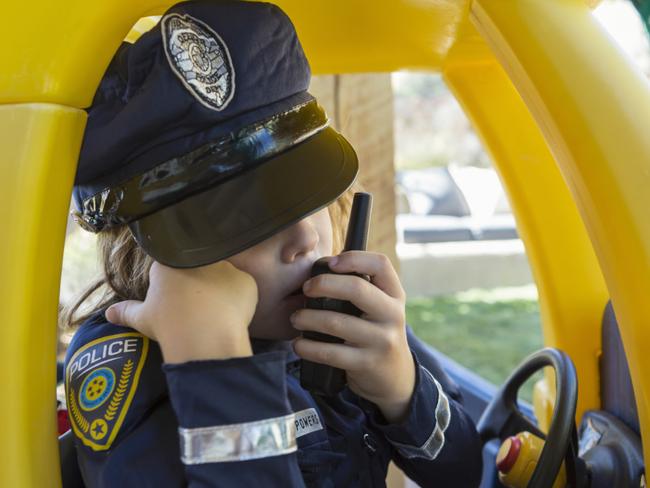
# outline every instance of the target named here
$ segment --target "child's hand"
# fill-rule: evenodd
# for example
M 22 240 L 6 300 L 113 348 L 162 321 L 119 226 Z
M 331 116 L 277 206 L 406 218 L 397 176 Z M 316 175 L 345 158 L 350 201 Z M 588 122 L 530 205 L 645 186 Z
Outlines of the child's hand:
M 303 338 L 295 339 L 294 350 L 302 358 L 347 370 L 348 383 L 352 391 L 377 405 L 389 422 L 399 421 L 406 412 L 415 384 L 415 365 L 407 342 L 405 323 L 405 295 L 396 272 L 388 258 L 381 254 L 359 251 L 349 251 L 339 255 L 335 264 L 330 260 L 329 268 L 338 273 L 355 272 L 370 276 L 371 284 L 360 277 L 346 275 L 322 274 L 311 279 L 302 286 L 305 295 L 311 297 L 326 297 L 350 301 L 365 313 L 360 318 L 331 311 L 304 309 L 297 311 L 291 318 L 293 326 L 299 330 L 317 331 L 339 337 L 346 341 L 342 345 L 314 341 Z
M 256 283 L 252 276 L 238 269 L 225 260 L 214 264 L 191 269 L 174 269 L 155 262 L 150 269 L 150 282 L 145 301 L 124 301 L 109 307 L 106 312 L 106 317 L 110 322 L 131 327 L 159 342 L 165 362 L 178 363 L 192 360 L 219 359 L 252 355 L 248 332 L 248 327 L 256 308 L 258 296 Z

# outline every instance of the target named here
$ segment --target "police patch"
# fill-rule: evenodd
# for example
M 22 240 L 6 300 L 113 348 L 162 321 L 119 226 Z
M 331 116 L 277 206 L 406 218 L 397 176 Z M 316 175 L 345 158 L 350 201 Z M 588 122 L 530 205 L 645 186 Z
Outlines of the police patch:
M 204 23 L 188 15 L 181 15 L 174 13 L 164 16 L 161 22 L 161 31 L 165 53 L 172 70 L 196 99 L 208 108 L 219 111 L 223 110 L 233 98 L 235 89 L 235 75 L 229 51 L 220 36 Z
M 66 371 L 66 391 L 69 415 L 74 432 L 84 444 L 96 451 L 106 450 L 110 447 L 123 422 L 136 390 L 139 379 L 148 351 L 149 339 L 138 333 L 125 333 L 103 337 L 87 344 L 75 352 L 68 363 Z

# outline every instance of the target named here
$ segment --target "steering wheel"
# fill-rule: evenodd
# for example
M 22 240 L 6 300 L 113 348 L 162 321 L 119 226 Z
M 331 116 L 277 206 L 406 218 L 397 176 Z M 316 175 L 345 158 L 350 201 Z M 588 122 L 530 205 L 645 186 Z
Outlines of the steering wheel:
M 523 361 L 500 388 L 481 416 L 477 428 L 483 444 L 494 438 L 504 439 L 525 430 L 530 432 L 546 440 L 539 459 L 527 488 L 548 488 L 552 486 L 565 459 L 569 486 L 576 486 L 575 482 L 576 476 L 575 469 L 577 437 L 576 439 L 575 417 L 577 398 L 577 376 L 573 363 L 567 354 L 555 348 L 545 348 L 531 355 Z M 547 435 L 543 434 L 535 424 L 521 413 L 517 405 L 517 393 L 521 386 L 536 372 L 546 366 L 550 366 L 554 369 L 556 378 L 556 397 L 551 424 Z

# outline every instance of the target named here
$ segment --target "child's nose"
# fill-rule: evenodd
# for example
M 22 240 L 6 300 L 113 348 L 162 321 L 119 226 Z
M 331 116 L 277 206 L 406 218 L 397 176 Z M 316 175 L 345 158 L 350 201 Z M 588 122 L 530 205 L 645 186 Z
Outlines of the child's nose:
M 283 261 L 289 263 L 294 261 L 300 257 L 308 254 L 315 249 L 319 242 L 319 235 L 316 228 L 310 218 L 307 217 L 289 227 L 285 232 L 285 241 L 282 253 L 282 257 Z

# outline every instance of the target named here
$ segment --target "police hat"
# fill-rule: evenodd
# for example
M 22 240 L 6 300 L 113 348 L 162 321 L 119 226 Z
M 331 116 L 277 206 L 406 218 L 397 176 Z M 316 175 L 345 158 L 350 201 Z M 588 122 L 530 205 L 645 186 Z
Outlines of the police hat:
M 204 0 L 176 4 L 161 19 L 160 23 L 131 45 L 124 43 L 111 61 L 90 107 L 74 188 L 75 218 L 84 228 L 96 232 L 115 225 L 128 224 L 138 243 L 156 260 L 172 267 L 194 267 L 221 260 L 248 248 L 332 202 L 350 186 L 358 170 L 357 157 L 348 142 L 328 125 L 327 115 L 307 91 L 311 72 L 291 21 L 278 7 L 266 3 Z

